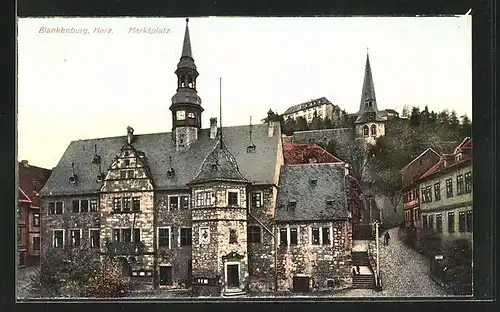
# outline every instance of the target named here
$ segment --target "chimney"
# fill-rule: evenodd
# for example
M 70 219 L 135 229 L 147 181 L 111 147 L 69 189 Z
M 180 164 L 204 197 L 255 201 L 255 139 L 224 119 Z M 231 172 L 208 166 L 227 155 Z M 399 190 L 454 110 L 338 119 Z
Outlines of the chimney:
M 217 134 L 217 118 L 215 117 L 211 118 L 210 119 L 210 139 L 214 140 L 216 138 Z
M 128 126 L 127 129 L 127 140 L 128 144 L 131 144 L 133 140 L 133 135 L 134 129 L 132 127 Z
M 346 163 L 345 166 L 345 176 L 348 176 L 349 174 L 349 164 Z
M 29 167 L 28 160 L 22 160 L 21 162 L 24 167 Z

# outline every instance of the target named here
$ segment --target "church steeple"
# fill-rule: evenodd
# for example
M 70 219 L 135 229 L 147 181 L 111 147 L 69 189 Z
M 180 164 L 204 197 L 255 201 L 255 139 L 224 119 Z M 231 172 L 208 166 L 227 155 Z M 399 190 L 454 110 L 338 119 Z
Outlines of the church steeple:
M 367 52 L 366 62 L 365 66 L 364 79 L 361 98 L 359 111 L 357 112 L 358 117 L 355 123 L 360 123 L 365 122 L 368 120 L 374 120 L 379 119 L 374 84 L 368 51 Z
M 181 56 L 175 72 L 178 78 L 176 94 L 172 98 L 172 104 L 170 107 L 172 114 L 172 133 L 178 150 L 185 150 L 198 138 L 198 132 L 201 128 L 201 114 L 204 110 L 201 106 L 201 98 L 198 96 L 196 88 L 196 80 L 199 74 L 197 71 L 192 52 L 188 23 L 190 19 L 186 19 L 186 25 Z

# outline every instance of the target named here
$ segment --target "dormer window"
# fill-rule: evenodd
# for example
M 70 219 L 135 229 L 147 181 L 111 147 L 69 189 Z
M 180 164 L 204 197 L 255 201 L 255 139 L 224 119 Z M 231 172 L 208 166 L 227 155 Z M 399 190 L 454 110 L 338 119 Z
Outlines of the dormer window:
M 310 185 L 312 186 L 316 186 L 317 184 L 317 179 L 310 179 Z
M 69 183 L 74 184 L 75 184 L 77 180 L 77 176 L 76 175 L 72 175 L 71 177 L 70 175 L 69 182 Z
M 251 146 L 250 144 L 247 148 L 247 153 L 254 153 L 256 148 L 256 147 L 253 143 Z
M 292 200 L 288 202 L 287 208 L 290 209 L 295 209 L 296 207 L 297 202 L 296 200 Z
M 332 208 L 334 204 L 334 200 L 332 199 L 327 199 L 326 202 L 327 208 Z
M 460 152 L 459 155 L 458 153 L 455 157 L 455 160 L 458 161 L 462 160 L 463 156 Z
M 169 177 L 169 178 L 174 176 L 175 174 L 175 170 L 172 168 L 170 168 L 167 172 L 167 177 Z
M 96 182 L 102 182 L 104 178 L 104 174 L 103 173 L 99 173 L 101 174 L 97 175 Z
M 212 163 L 211 166 L 212 171 L 216 171 L 218 168 L 218 164 L 216 163 Z
M 130 160 L 128 159 L 124 159 L 124 164 L 125 166 L 129 166 L 130 164 Z

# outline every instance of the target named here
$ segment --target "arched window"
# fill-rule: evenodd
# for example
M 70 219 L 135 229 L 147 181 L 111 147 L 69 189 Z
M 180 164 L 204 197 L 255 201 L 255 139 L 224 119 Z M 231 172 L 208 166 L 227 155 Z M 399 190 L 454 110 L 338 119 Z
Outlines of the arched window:
M 364 136 L 368 136 L 369 134 L 369 129 L 367 125 L 364 125 L 363 128 L 363 134 Z
M 371 125 L 371 134 L 372 136 L 376 136 L 377 131 L 376 129 L 376 125 L 372 124 L 374 125 Z

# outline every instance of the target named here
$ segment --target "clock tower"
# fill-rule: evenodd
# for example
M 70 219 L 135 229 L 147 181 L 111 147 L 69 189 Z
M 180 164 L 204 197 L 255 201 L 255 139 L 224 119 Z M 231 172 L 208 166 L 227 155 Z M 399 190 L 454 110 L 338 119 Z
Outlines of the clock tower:
M 198 96 L 196 88 L 196 80 L 199 74 L 197 71 L 192 54 L 189 32 L 188 23 L 189 19 L 186 19 L 186 24 L 185 33 L 181 57 L 176 69 L 175 73 L 178 79 L 176 94 L 172 98 L 172 104 L 170 107 L 172 114 L 172 137 L 176 145 L 177 150 L 186 150 L 198 139 L 198 133 L 201 128 L 201 114 L 204 110 L 201 106 L 201 98 Z

